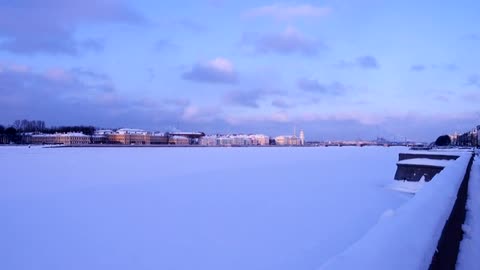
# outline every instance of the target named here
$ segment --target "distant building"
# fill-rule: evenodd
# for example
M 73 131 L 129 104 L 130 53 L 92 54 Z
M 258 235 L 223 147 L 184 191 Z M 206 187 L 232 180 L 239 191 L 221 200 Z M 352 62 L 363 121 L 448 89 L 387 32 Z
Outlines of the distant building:
M 231 145 L 234 146 L 245 146 L 252 145 L 252 141 L 251 138 L 247 135 L 234 135 L 230 137 L 231 139 Z
M 449 135 L 451 141 L 451 145 L 458 145 L 458 138 L 459 136 L 457 132 L 453 133 L 455 134 Z
M 190 142 L 189 138 L 182 136 L 171 136 L 168 140 L 169 144 L 180 145 L 189 145 L 190 143 Z
M 55 144 L 74 145 L 91 144 L 90 136 L 86 135 L 82 133 L 70 133 L 60 134 L 37 134 L 31 135 L 31 144 Z
M 139 129 L 121 128 L 123 129 L 116 130 L 115 133 L 109 134 L 107 135 L 108 141 L 108 143 L 127 144 L 145 145 L 150 144 L 150 135 L 146 131 Z
M 241 134 L 236 134 L 234 135 L 231 134 L 227 135 L 213 135 L 205 136 L 201 138 L 199 144 L 205 146 L 252 146 L 269 145 L 269 137 L 265 135 L 261 134 L 253 134 L 249 135 Z
M 91 139 L 93 144 L 104 144 L 108 143 L 108 135 L 115 133 L 111 130 L 96 130 Z
M 69 145 L 78 145 L 89 144 L 91 143 L 90 136 L 86 135 L 82 133 L 68 133 L 64 134 L 60 134 L 59 137 L 59 142 L 60 144 Z
M 262 134 L 254 134 L 249 136 L 252 142 L 250 143 L 253 145 L 257 145 L 262 146 L 269 145 L 270 137 Z
M 232 139 L 229 137 L 223 136 L 221 136 L 217 138 L 217 145 L 220 146 L 231 146 L 232 144 Z
M 34 144 L 59 144 L 56 134 L 33 134 L 35 135 L 31 135 L 31 143 Z
M 199 144 L 203 146 L 217 146 L 217 142 L 218 136 L 216 135 L 209 135 L 201 138 Z
M 303 129 L 301 129 L 300 132 L 299 137 L 300 141 L 300 145 L 305 145 L 305 137 Z
M 150 144 L 168 144 L 169 139 L 167 135 L 163 133 L 154 133 L 150 135 Z
M 295 146 L 300 145 L 300 140 L 298 137 L 294 136 L 277 136 L 276 138 L 275 136 L 275 141 L 276 145 L 291 146 Z

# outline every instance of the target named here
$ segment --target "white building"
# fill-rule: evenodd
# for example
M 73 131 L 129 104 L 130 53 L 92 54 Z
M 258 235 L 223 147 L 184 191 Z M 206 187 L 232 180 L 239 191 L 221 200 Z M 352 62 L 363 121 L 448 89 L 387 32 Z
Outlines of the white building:
M 252 142 L 252 145 L 259 145 L 263 146 L 265 145 L 269 145 L 270 137 L 262 134 L 254 134 L 249 136 Z
M 217 144 L 217 136 L 215 135 L 208 135 L 201 138 L 199 144 L 203 146 L 216 146 Z
M 232 141 L 232 145 L 235 146 L 245 146 L 252 145 L 252 141 L 249 136 L 245 135 L 233 135 L 230 137 Z
M 300 132 L 299 137 L 300 141 L 300 145 L 305 145 L 305 137 L 303 129 L 301 129 Z
M 276 136 L 275 139 L 276 145 L 285 145 L 283 146 L 292 145 L 300 145 L 300 140 L 298 137 L 294 136 Z

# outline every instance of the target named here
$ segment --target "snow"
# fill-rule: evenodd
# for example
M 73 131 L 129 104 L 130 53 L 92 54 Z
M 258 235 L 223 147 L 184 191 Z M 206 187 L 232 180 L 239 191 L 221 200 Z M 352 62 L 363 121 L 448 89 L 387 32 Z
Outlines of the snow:
M 334 269 L 338 270 L 349 269 L 428 269 L 430 263 L 445 223 L 449 216 L 454 204 L 458 190 L 465 173 L 471 154 L 466 151 L 455 161 L 438 174 L 423 188 L 418 191 L 412 199 L 397 209 L 386 212 L 383 217 L 364 237 L 337 256 L 331 259 L 320 268 L 322 269 Z
M 457 261 L 457 265 L 456 269 L 461 270 L 480 269 L 480 191 L 480 158 L 477 156 L 472 166 L 468 190 L 466 219 L 463 228 L 464 233 L 462 243 L 461 241 L 459 255 Z
M 422 176 L 422 178 L 418 181 L 406 181 L 396 180 L 386 186 L 389 189 L 407 193 L 415 194 L 416 193 L 428 183 L 425 180 L 424 176 Z
M 435 195 L 419 192 L 412 200 L 410 195 L 383 188 L 393 180 L 399 152 L 406 149 L 398 147 L 325 147 L 285 148 L 279 147 L 211 148 L 45 148 L 33 147 L 0 147 L 0 269 L 167 269 L 252 270 L 315 269 L 363 237 L 379 221 L 396 220 L 407 213 L 395 210 L 410 199 L 428 210 Z M 397 234 L 406 242 L 414 224 L 421 232 L 432 226 L 429 222 L 414 221 L 410 217 L 398 220 L 406 222 L 400 231 L 382 235 L 383 242 L 393 243 L 388 238 Z M 369 247 L 385 255 L 380 248 L 387 248 L 376 240 Z M 409 257 L 419 249 L 407 249 Z
M 458 156 L 462 154 L 467 152 L 471 152 L 471 149 L 465 149 L 454 148 L 450 149 L 432 149 L 427 151 L 417 150 L 411 150 L 402 152 L 402 153 L 413 154 L 435 155 L 441 155 Z
M 439 160 L 424 158 L 414 158 L 412 159 L 407 159 L 400 161 L 397 162 L 397 164 L 402 165 L 421 165 L 428 166 L 441 167 L 445 167 L 455 161 L 453 160 Z

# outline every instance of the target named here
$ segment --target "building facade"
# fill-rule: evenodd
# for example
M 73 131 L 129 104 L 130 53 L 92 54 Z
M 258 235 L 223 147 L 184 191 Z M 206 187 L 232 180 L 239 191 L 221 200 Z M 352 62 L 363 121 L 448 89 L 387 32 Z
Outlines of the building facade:
M 90 144 L 91 142 L 90 136 L 86 135 L 82 133 L 66 133 L 64 134 L 35 134 L 30 136 L 31 144 L 49 144 L 53 145 L 53 144 L 76 145 Z
M 285 146 L 296 146 L 300 145 L 300 140 L 298 137 L 294 136 L 277 136 L 276 138 L 275 136 L 275 141 L 276 145 Z

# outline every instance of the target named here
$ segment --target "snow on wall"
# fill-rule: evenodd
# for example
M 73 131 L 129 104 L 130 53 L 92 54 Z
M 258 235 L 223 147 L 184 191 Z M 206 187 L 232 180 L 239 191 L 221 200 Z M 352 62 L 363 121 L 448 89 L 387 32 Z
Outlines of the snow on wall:
M 453 207 L 459 187 L 464 176 L 471 154 L 463 152 L 460 157 L 445 168 L 442 172 L 435 176 L 429 184 L 422 189 L 409 201 L 396 210 L 386 211 L 379 221 L 366 235 L 343 252 L 326 262 L 320 269 L 428 269 L 442 231 Z
M 425 158 L 416 158 L 412 159 L 408 159 L 397 162 L 397 164 L 404 165 L 422 165 L 427 166 L 444 167 L 448 165 L 453 162 L 455 161 L 453 160 L 437 160 Z
M 456 269 L 462 270 L 473 269 L 480 269 L 480 259 L 479 261 L 480 253 L 480 158 L 477 156 L 472 166 L 470 177 L 468 192 L 466 220 L 463 226 L 464 236 L 460 246 L 460 250 Z

